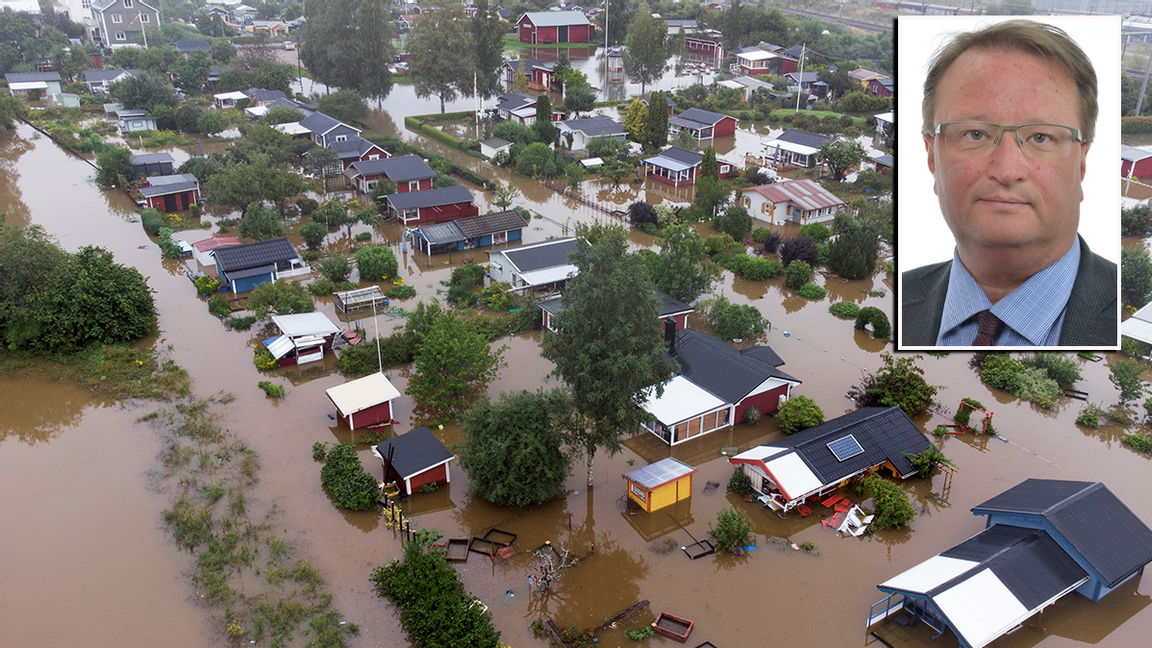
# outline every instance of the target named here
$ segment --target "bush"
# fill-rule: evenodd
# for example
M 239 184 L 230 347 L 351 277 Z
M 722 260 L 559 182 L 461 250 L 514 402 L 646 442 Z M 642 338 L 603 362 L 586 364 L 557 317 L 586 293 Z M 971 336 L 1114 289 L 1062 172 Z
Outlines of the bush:
M 980 366 L 980 380 L 991 387 L 1014 393 L 1020 388 L 1020 377 L 1024 370 L 1022 365 L 1005 353 L 992 353 L 985 357 Z
M 315 221 L 310 221 L 302 226 L 300 230 L 300 234 L 309 250 L 319 250 L 328 232 L 327 227 L 322 223 Z
M 1135 434 L 1129 434 L 1123 437 L 1122 442 L 1125 445 L 1139 452 L 1148 453 L 1152 453 L 1152 438 L 1144 434 L 1137 433 Z
M 726 507 L 717 513 L 717 523 L 715 527 L 710 526 L 709 533 L 716 543 L 718 549 L 732 553 L 737 553 L 740 549 L 750 543 L 753 530 L 752 524 L 744 514 L 732 507 Z
M 759 409 L 755 406 L 750 406 L 742 413 L 742 423 L 746 425 L 755 425 L 760 422 L 762 417 Z
M 722 296 L 711 300 L 705 300 L 700 309 L 707 313 L 708 322 L 718 336 L 724 339 L 740 339 L 761 335 L 765 328 L 766 322 L 758 309 L 751 305 L 739 305 L 730 303 L 726 297 Z
M 347 256 L 339 253 L 329 253 L 323 257 L 317 265 L 322 276 L 333 283 L 339 283 L 347 280 L 352 271 L 352 266 Z
M 384 246 L 366 246 L 359 249 L 356 253 L 356 263 L 360 276 L 360 281 L 378 281 L 396 276 L 398 269 L 398 262 L 391 248 Z
M 800 260 L 794 260 L 788 264 L 785 270 L 785 284 L 790 288 L 797 290 L 802 286 L 809 282 L 812 276 L 812 270 L 809 264 Z
M 744 207 L 737 205 L 732 205 L 714 219 L 711 225 L 715 230 L 729 235 L 735 240 L 740 240 L 752 229 L 753 218 Z
M 787 267 L 796 259 L 807 263 L 811 268 L 819 264 L 819 253 L 816 245 L 812 240 L 802 236 L 794 236 L 783 240 L 779 245 L 779 253 L 781 262 Z
M 784 272 L 784 267 L 780 262 L 774 259 L 756 258 L 751 258 L 747 264 L 742 273 L 745 278 L 752 281 L 763 281 L 778 276 Z
M 864 477 L 861 481 L 862 485 L 870 491 L 876 511 L 875 516 L 870 528 L 877 530 L 882 530 L 890 528 L 898 528 L 910 522 L 915 516 L 915 512 L 909 501 L 908 496 L 899 485 L 890 482 L 873 473 Z
M 800 431 L 824 423 L 825 416 L 821 408 L 810 397 L 799 395 L 788 400 L 779 408 L 776 417 L 780 424 L 781 430 L 784 434 L 790 435 Z
M 334 446 L 327 456 L 321 472 L 321 483 L 333 498 L 337 507 L 355 510 L 367 510 L 374 507 L 379 498 L 379 490 L 376 480 L 364 470 L 354 448 L 345 444 L 339 444 Z
M 211 295 L 217 291 L 222 284 L 221 279 L 207 275 L 201 275 L 193 280 L 194 285 L 200 295 L 205 296 Z
M 776 253 L 781 243 L 782 237 L 780 233 L 771 230 L 765 237 L 763 241 L 763 246 L 764 252 L 769 254 Z
M 940 465 L 952 465 L 952 462 L 946 458 L 942 451 L 934 446 L 931 446 L 927 449 L 917 454 L 903 453 L 917 471 L 917 476 L 922 479 L 928 479 L 935 475 Z
M 300 283 L 287 281 L 282 279 L 272 283 L 260 284 L 250 295 L 247 302 L 247 308 L 253 311 L 257 318 L 263 319 L 270 314 L 284 314 L 305 313 L 315 311 L 315 306 L 308 292 Z
M 829 311 L 835 316 L 844 319 L 852 319 L 856 317 L 861 309 L 859 305 L 853 302 L 845 301 L 841 301 L 829 305 Z
M 253 362 L 257 369 L 262 371 L 266 371 L 274 369 L 278 367 L 278 361 L 266 347 L 261 344 L 257 346 L 254 352 Z
M 316 461 L 323 461 L 327 454 L 327 443 L 323 442 L 315 442 L 312 446 L 312 458 Z
M 478 264 L 469 262 L 463 264 L 452 271 L 450 283 L 454 286 L 461 286 L 469 289 L 480 285 L 484 282 L 485 271 L 483 266 Z
M 307 289 L 310 294 L 314 296 L 328 296 L 333 294 L 336 290 L 336 286 L 334 282 L 326 278 L 321 277 L 314 280 L 307 285 Z
M 808 238 L 817 243 L 822 243 L 831 237 L 832 232 L 828 227 L 821 223 L 808 223 L 800 228 L 799 235 Z
M 984 406 L 978 401 L 974 399 L 965 397 L 961 399 L 961 403 L 954 417 L 955 422 L 964 425 L 968 425 L 972 412 L 978 410 L 984 410 Z
M 1099 427 L 1099 416 L 1096 412 L 1085 410 L 1079 414 L 1076 420 L 1076 424 L 1089 428 L 1095 428 Z
M 241 316 L 237 317 L 235 316 L 227 319 L 227 325 L 234 330 L 248 330 L 258 319 L 254 316 Z
M 811 299 L 821 299 L 826 296 L 827 292 L 823 287 L 813 283 L 809 283 L 802 286 L 797 292 L 802 296 Z
M 261 240 L 267 240 L 283 236 L 284 232 L 283 225 L 278 214 L 275 210 L 259 206 L 249 208 L 240 219 L 239 230 L 241 236 Z
M 155 236 L 159 236 L 161 228 L 165 226 L 166 222 L 164 217 L 158 210 L 151 208 L 146 208 L 141 211 L 141 220 L 143 227 L 148 234 Z
M 299 210 L 302 216 L 309 216 L 319 207 L 319 203 L 315 200 L 310 198 L 301 198 L 296 201 L 295 204 Z
M 656 211 L 654 207 L 648 203 L 643 201 L 636 201 L 629 206 L 627 211 L 629 220 L 632 226 L 638 228 L 643 224 L 659 225 Z
M 410 286 L 406 285 L 396 285 L 389 289 L 386 294 L 390 299 L 405 300 L 416 296 L 416 290 Z
M 222 318 L 223 317 L 231 315 L 231 310 L 227 298 L 218 293 L 211 297 L 208 303 L 208 308 L 210 312 Z
M 1147 356 L 1152 350 L 1152 346 L 1145 342 L 1124 336 L 1121 341 L 1121 351 L 1130 358 L 1142 358 Z
M 266 395 L 272 398 L 280 398 L 284 396 L 285 390 L 283 386 L 267 381 L 258 381 L 258 387 L 264 391 Z
M 855 324 L 855 330 L 864 330 L 867 325 L 871 324 L 873 328 L 873 337 L 877 339 L 887 339 L 891 333 L 891 326 L 887 316 L 882 310 L 874 307 L 864 307 L 859 310 Z
M 729 490 L 739 495 L 744 495 L 750 493 L 754 490 L 751 479 L 741 467 L 737 466 L 734 469 L 730 477 L 727 487 Z
M 1024 367 L 1041 369 L 1045 371 L 1048 377 L 1061 386 L 1071 386 L 1082 378 L 1077 362 L 1068 355 L 1057 352 L 1038 352 L 1021 358 L 1020 362 Z
M 505 312 L 511 309 L 515 306 L 515 302 L 511 292 L 512 287 L 510 283 L 506 282 L 494 282 L 485 288 L 482 294 L 482 298 L 486 307 L 490 310 L 501 312 Z
M 757 243 L 764 243 L 767 238 L 771 232 L 768 228 L 762 227 L 758 227 L 753 230 L 752 235 L 753 241 Z

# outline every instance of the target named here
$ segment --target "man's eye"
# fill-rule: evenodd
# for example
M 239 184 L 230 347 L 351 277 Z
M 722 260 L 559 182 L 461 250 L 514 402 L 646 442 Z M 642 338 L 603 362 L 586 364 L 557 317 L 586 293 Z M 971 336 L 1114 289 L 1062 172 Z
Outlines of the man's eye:
M 966 130 L 961 133 L 962 138 L 971 141 L 981 141 L 990 137 L 987 132 L 980 130 Z

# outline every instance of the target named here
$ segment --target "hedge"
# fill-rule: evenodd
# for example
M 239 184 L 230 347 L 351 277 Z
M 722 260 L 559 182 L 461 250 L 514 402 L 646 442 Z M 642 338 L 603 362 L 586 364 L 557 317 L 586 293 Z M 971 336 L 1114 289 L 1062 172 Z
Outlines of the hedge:
M 1121 133 L 1152 133 L 1152 116 L 1135 116 L 1131 117 L 1121 117 Z

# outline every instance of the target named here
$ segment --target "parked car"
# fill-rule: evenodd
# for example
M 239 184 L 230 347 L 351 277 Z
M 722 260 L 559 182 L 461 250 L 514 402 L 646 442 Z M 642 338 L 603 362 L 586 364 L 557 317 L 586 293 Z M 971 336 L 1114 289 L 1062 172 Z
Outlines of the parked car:
M 292 41 L 284 41 L 282 45 L 283 50 L 288 51 L 292 51 L 296 49 L 296 44 Z

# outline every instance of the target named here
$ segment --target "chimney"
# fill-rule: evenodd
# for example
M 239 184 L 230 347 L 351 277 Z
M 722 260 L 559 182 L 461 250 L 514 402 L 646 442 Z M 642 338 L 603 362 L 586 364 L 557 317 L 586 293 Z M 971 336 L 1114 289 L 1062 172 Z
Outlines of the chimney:
M 675 339 L 677 331 L 676 320 L 670 316 L 663 320 L 664 326 L 664 337 L 667 344 L 669 353 L 673 353 L 675 350 Z

